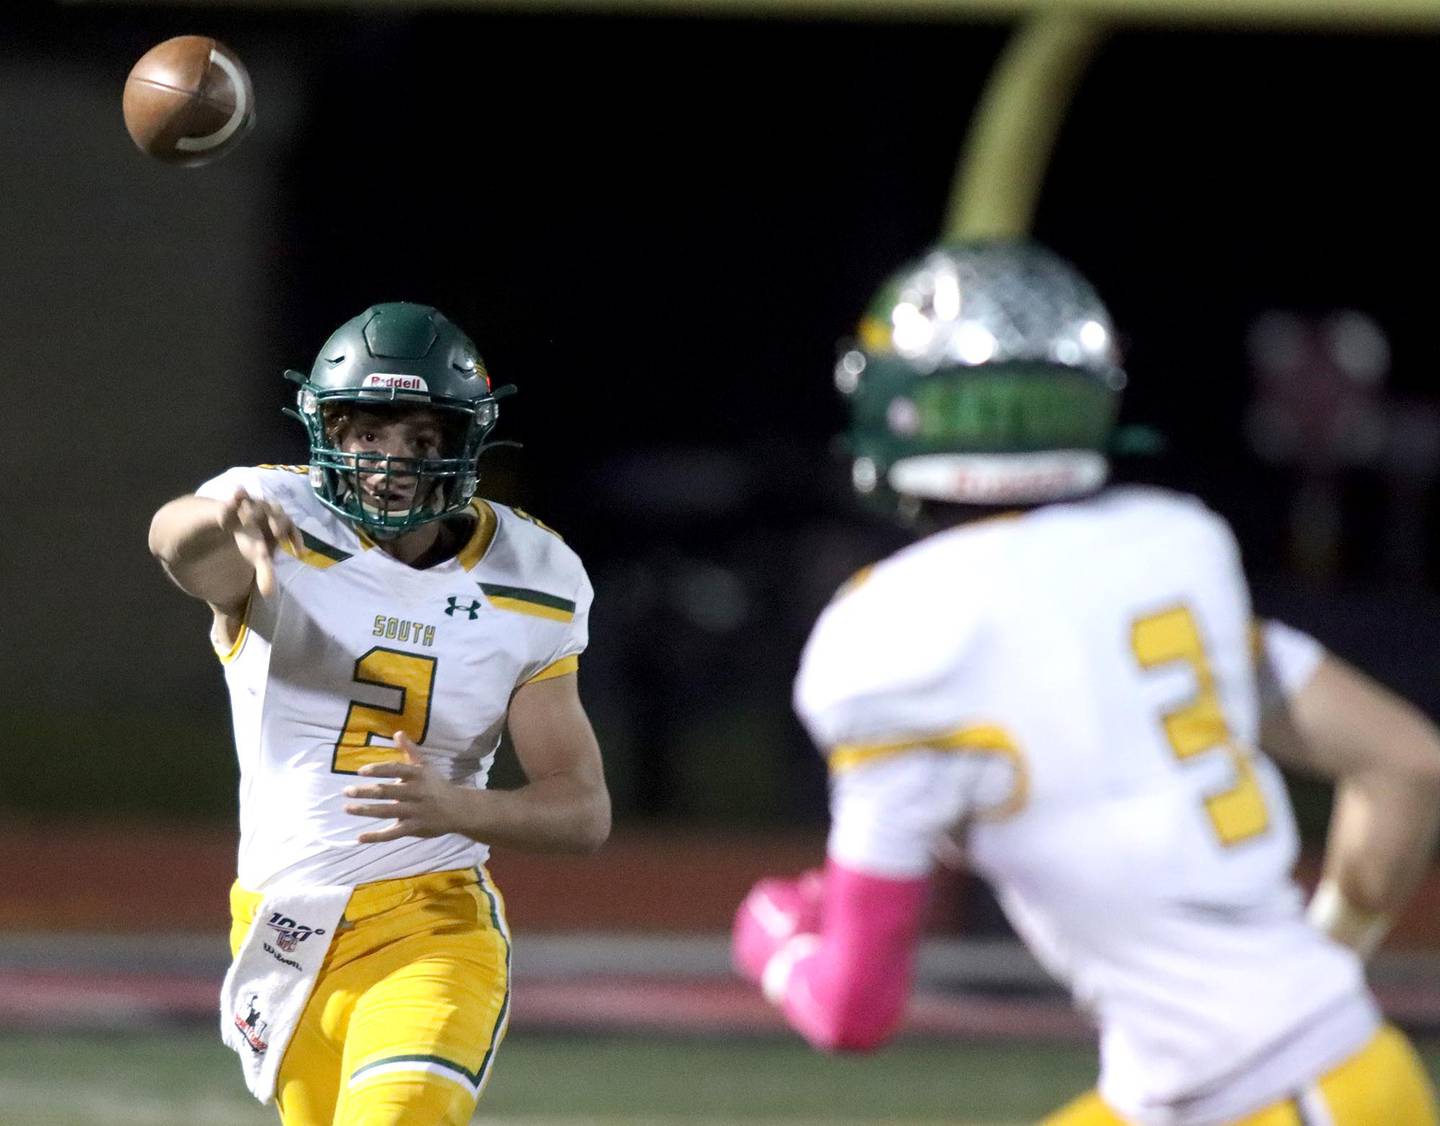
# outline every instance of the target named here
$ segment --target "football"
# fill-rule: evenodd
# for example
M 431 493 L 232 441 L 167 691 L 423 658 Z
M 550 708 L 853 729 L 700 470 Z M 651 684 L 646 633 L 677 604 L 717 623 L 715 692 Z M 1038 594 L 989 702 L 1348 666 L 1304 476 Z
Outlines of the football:
M 253 121 L 254 99 L 250 76 L 236 55 L 217 40 L 206 36 L 186 35 L 165 40 L 147 51 L 133 66 L 125 83 L 122 108 L 126 127 L 135 144 L 146 154 L 170 165 L 193 166 L 211 162 L 233 149 Z

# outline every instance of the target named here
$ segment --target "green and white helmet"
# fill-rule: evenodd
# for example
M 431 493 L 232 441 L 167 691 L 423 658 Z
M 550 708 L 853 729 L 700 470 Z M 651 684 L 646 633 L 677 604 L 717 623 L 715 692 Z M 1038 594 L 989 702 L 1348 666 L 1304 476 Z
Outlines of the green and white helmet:
M 1102 486 L 1108 475 L 1107 447 L 1125 380 L 1111 318 L 1093 288 L 1072 266 L 1042 247 L 1018 240 L 942 244 L 888 278 L 862 319 L 858 341 L 843 350 L 835 369 L 836 384 L 849 402 L 853 483 L 860 494 L 986 505 L 1031 504 L 1086 494 Z
M 399 302 L 374 305 L 337 328 L 321 349 L 308 375 L 289 370 L 285 377 L 300 385 L 296 408 L 285 411 L 305 426 L 310 444 L 310 483 L 321 503 L 378 538 L 390 538 L 465 508 L 475 493 L 478 481 L 477 460 L 498 417 L 497 400 L 515 388 L 507 386 L 492 391 L 489 375 L 473 342 L 443 314 L 428 305 Z M 441 416 L 444 442 L 438 458 L 396 458 L 374 453 L 347 453 L 337 447 L 335 422 L 346 409 L 402 409 L 406 407 L 431 408 Z M 366 502 L 358 478 L 376 474 L 417 479 L 412 500 L 404 510 L 375 507 Z

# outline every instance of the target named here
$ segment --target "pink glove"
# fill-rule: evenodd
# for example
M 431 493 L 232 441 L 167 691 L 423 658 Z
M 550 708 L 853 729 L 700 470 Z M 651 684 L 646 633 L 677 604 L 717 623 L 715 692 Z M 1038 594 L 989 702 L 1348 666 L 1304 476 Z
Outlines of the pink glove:
M 819 932 L 824 889 L 824 873 L 818 869 L 811 869 L 794 878 L 770 877 L 757 882 L 738 908 L 732 930 L 732 965 L 741 976 L 758 985 L 771 956 L 795 934 Z

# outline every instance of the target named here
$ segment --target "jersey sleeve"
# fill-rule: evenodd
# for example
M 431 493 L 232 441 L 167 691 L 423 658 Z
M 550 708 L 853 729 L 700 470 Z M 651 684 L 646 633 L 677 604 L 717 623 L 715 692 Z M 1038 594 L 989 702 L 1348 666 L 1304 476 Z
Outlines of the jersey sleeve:
M 275 504 L 288 514 L 295 523 L 304 542 L 304 550 L 297 554 L 288 542 L 282 542 L 272 554 L 277 584 L 283 589 L 297 576 L 307 570 L 305 560 L 321 560 L 321 566 L 345 557 L 344 553 L 328 547 L 307 530 L 307 502 L 312 496 L 307 467 L 290 465 L 259 465 L 231 468 L 201 484 L 195 491 L 196 496 L 227 502 L 241 489 L 250 497 Z
M 590 603 L 596 595 L 584 570 L 576 561 L 576 568 L 579 575 L 572 598 L 568 599 L 574 609 L 553 645 L 535 662 L 529 666 L 519 683 L 530 684 L 575 672 L 580 666 L 580 655 L 590 643 Z
M 917 750 L 832 774 L 830 807 L 831 823 L 826 856 L 849 870 L 888 879 L 912 879 L 928 875 L 935 866 L 936 847 L 941 837 L 968 817 L 1005 802 L 1011 783 L 1000 763 L 981 755 L 959 755 L 943 751 Z
M 515 681 L 516 687 L 572 673 L 578 669 L 578 658 L 588 645 L 588 622 L 594 592 L 580 558 L 553 529 L 523 510 L 492 501 L 485 502 L 498 519 L 496 533 L 476 573 L 480 588 L 494 608 L 514 612 L 524 628 L 523 654 Z
M 986 625 L 979 601 L 955 598 L 938 607 L 916 602 L 914 593 L 925 585 L 881 574 L 831 604 L 815 627 L 802 659 L 794 694 L 795 710 L 828 763 L 831 780 L 830 857 L 850 869 L 888 878 L 914 878 L 930 872 L 939 836 L 971 816 L 1002 815 L 1025 789 L 1024 765 L 1013 740 L 985 715 L 983 682 L 975 660 Z
M 195 491 L 195 495 L 222 501 L 229 500 L 241 488 L 249 495 L 257 499 L 284 501 L 284 489 L 278 485 L 281 476 L 265 467 L 233 467 L 201 484 Z M 308 478 L 296 477 L 302 481 L 308 486 Z
M 1273 619 L 1266 619 L 1255 622 L 1255 642 L 1257 675 L 1262 709 L 1267 710 L 1289 702 L 1305 687 L 1326 655 L 1326 650 L 1320 642 L 1304 632 Z
M 926 606 L 917 591 L 922 584 L 907 582 L 905 574 L 877 573 L 841 595 L 820 615 L 802 654 L 792 696 L 795 711 L 818 747 L 828 754 L 836 748 L 893 742 L 932 732 L 944 732 L 973 719 L 973 700 L 967 700 L 965 664 L 975 649 L 982 625 L 980 608 L 972 601 L 952 600 L 941 606 Z

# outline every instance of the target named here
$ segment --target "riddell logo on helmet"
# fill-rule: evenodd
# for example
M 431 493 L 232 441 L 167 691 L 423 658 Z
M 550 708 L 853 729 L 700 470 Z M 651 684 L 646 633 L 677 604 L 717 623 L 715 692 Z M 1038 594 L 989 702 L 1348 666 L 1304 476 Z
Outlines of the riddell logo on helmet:
M 410 375 L 382 373 L 373 373 L 366 376 L 362 384 L 363 389 L 376 388 L 409 391 L 428 391 L 428 384 L 422 377 Z

